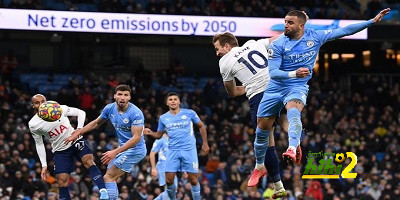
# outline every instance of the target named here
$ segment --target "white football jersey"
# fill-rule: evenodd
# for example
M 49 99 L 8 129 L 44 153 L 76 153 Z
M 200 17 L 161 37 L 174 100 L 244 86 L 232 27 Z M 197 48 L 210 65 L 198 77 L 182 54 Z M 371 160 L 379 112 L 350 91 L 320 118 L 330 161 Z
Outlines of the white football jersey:
M 48 140 L 49 140 L 52 146 L 52 150 L 53 152 L 57 151 L 61 151 L 66 149 L 70 147 L 73 143 L 65 144 L 65 139 L 72 135 L 75 129 L 71 125 L 68 116 L 77 116 L 76 112 L 78 112 L 74 110 L 80 110 L 75 108 L 69 107 L 65 105 L 61 105 L 62 110 L 63 112 L 61 118 L 58 120 L 53 122 L 49 122 L 42 120 L 36 113 L 29 122 L 29 128 L 36 143 L 37 144 L 43 143 L 42 135 L 43 136 Z M 74 115 L 70 114 L 74 113 Z
M 261 39 L 256 41 L 252 40 L 247 41 L 243 46 L 239 47 L 235 47 L 229 52 L 221 58 L 219 62 L 220 72 L 224 81 L 230 81 L 236 78 L 240 81 L 245 88 L 247 98 L 250 98 L 259 93 L 264 92 L 268 83 L 270 79 L 268 68 L 268 56 L 267 49 L 269 46 L 269 39 Z

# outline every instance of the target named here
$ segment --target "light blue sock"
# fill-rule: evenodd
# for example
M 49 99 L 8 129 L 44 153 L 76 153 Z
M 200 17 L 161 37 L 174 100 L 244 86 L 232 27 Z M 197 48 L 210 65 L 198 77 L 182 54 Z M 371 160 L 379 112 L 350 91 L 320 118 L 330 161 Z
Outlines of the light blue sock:
M 62 200 L 71 200 L 69 191 L 68 187 L 59 187 L 59 199 Z
M 254 144 L 254 150 L 257 164 L 261 164 L 264 163 L 266 151 L 268 147 L 269 143 L 269 138 L 270 130 L 263 130 L 257 127 L 256 130 L 256 138 Z
M 191 185 L 193 186 L 191 186 L 191 191 L 193 199 L 194 200 L 201 200 L 200 189 L 200 185 L 198 182 L 196 186 Z
M 109 194 L 109 199 L 112 200 L 116 200 L 118 198 L 119 194 L 118 188 L 116 182 L 105 182 L 105 186 Z
M 168 195 L 171 200 L 176 200 L 176 188 L 175 184 L 171 184 L 173 185 L 167 185 L 167 191 Z
M 301 115 L 300 111 L 296 108 L 290 108 L 287 113 L 287 117 L 289 124 L 288 130 L 289 140 L 289 146 L 292 146 L 296 148 L 299 145 L 301 136 L 302 128 Z

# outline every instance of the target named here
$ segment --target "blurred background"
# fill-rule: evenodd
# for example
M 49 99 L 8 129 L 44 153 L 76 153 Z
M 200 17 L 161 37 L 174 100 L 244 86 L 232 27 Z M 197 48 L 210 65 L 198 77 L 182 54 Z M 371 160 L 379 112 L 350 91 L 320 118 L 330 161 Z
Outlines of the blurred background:
M 268 199 L 272 194 L 272 186 L 267 178 L 263 179 L 257 188 L 247 188 L 247 181 L 255 163 L 253 153 L 254 131 L 251 127 L 248 103 L 245 96 L 232 99 L 226 94 L 219 72 L 218 62 L 210 36 L 188 36 L 63 32 L 46 31 L 0 30 L 0 37 L 0 199 L 57 199 L 58 189 L 54 177 L 46 182 L 40 179 L 41 166 L 27 124 L 33 114 L 29 100 L 33 94 L 42 93 L 50 100 L 85 110 L 88 122 L 96 118 L 106 104 L 113 102 L 114 87 L 121 83 L 128 84 L 133 88 L 132 100 L 144 113 L 147 127 L 156 130 L 158 116 L 168 110 L 163 101 L 167 92 L 173 91 L 181 93 L 181 106 L 195 110 L 206 124 L 211 151 L 208 156 L 199 155 L 203 199 Z M 282 18 L 289 11 L 295 9 L 305 10 L 312 19 L 340 19 L 367 20 L 373 17 L 382 9 L 388 7 L 392 8 L 391 14 L 381 23 L 368 28 L 368 40 L 336 40 L 325 44 L 320 50 L 313 77 L 309 82 L 310 88 L 307 107 L 302 113 L 304 133 L 302 144 L 303 152 L 303 164 L 295 167 L 281 162 L 281 178 L 290 195 L 286 199 L 351 199 L 400 200 L 400 39 L 399 0 L 279 0 L 65 0 L 0 0 L 0 8 L 148 14 Z M 305 166 L 307 153 L 320 151 L 338 153 L 353 151 L 358 157 L 358 162 L 353 172 L 359 173 L 355 179 L 331 179 L 317 180 L 301 179 Z M 158 181 L 150 176 L 150 164 L 147 156 L 143 161 L 121 179 L 118 184 L 121 199 L 154 199 L 163 189 L 158 187 Z M 106 167 L 100 163 L 99 156 L 104 152 L 117 146 L 113 126 L 109 123 L 85 136 L 90 144 L 97 163 L 104 175 Z M 97 199 L 98 188 L 94 186 L 84 166 L 77 162 L 75 173 L 71 174 L 70 189 L 73 199 Z M 274 134 L 279 159 L 287 147 L 287 135 L 278 127 Z M 190 185 L 184 176 L 180 176 L 178 199 L 190 199 Z M 47 144 L 47 156 L 51 177 L 53 175 L 51 146 Z M 257 38 L 239 37 L 240 46 L 248 40 Z M 149 151 L 154 140 L 146 137 L 146 143 Z M 202 143 L 200 135 L 196 129 L 198 149 Z M 76 124 L 76 119 L 72 118 L 72 123 Z

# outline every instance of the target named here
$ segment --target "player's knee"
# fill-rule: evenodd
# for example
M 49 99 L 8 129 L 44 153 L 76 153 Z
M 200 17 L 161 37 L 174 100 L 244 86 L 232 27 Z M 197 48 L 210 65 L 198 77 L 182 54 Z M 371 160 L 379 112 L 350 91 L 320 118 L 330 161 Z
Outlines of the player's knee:
M 103 177 L 104 181 L 107 182 L 113 182 L 113 178 L 108 174 L 106 173 Z
M 70 175 L 64 174 L 59 174 L 61 175 L 57 175 L 56 178 L 57 182 L 60 188 L 61 187 L 66 187 L 68 186 L 69 176 Z
M 257 127 L 260 129 L 265 130 L 269 130 L 271 129 L 275 118 L 259 118 L 257 122 Z
M 196 178 L 192 178 L 194 179 L 189 180 L 190 184 L 194 186 L 198 184 L 198 179 Z
M 172 179 L 173 180 L 166 179 L 166 184 L 169 185 L 173 185 L 174 184 L 174 180 Z
M 90 168 L 91 166 L 95 165 L 93 156 L 92 154 L 88 154 L 82 157 L 82 163 L 86 168 Z

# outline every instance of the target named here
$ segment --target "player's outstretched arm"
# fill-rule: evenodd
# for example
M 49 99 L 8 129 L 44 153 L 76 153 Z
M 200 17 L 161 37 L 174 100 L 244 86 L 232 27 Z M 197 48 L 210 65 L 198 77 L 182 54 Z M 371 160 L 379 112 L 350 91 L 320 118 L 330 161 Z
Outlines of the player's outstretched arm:
M 385 8 L 387 9 L 382 10 L 379 14 L 372 19 L 362 22 L 348 25 L 342 28 L 338 28 L 331 31 L 331 33 L 324 31 L 323 30 L 324 34 L 321 36 L 323 37 L 325 41 L 329 41 L 340 38 L 345 36 L 352 35 L 372 25 L 381 21 L 383 17 L 389 13 L 390 13 L 390 8 Z
M 147 128 L 145 128 L 143 132 L 144 132 L 144 134 L 152 137 L 156 139 L 160 139 L 163 135 L 163 132 L 159 131 L 155 132 L 151 131 L 151 129 Z
M 208 141 L 206 129 L 203 123 L 201 121 L 197 123 L 197 125 L 201 134 L 201 135 L 203 142 L 202 146 L 202 150 L 205 155 L 207 155 L 210 149 L 208 143 Z
M 100 115 L 99 117 L 88 124 L 82 128 L 80 129 L 75 130 L 70 137 L 69 137 L 65 140 L 65 144 L 68 144 L 69 142 L 73 142 L 80 136 L 78 135 L 83 135 L 84 133 L 92 131 L 92 130 L 96 129 L 102 125 L 106 120 L 101 118 Z

